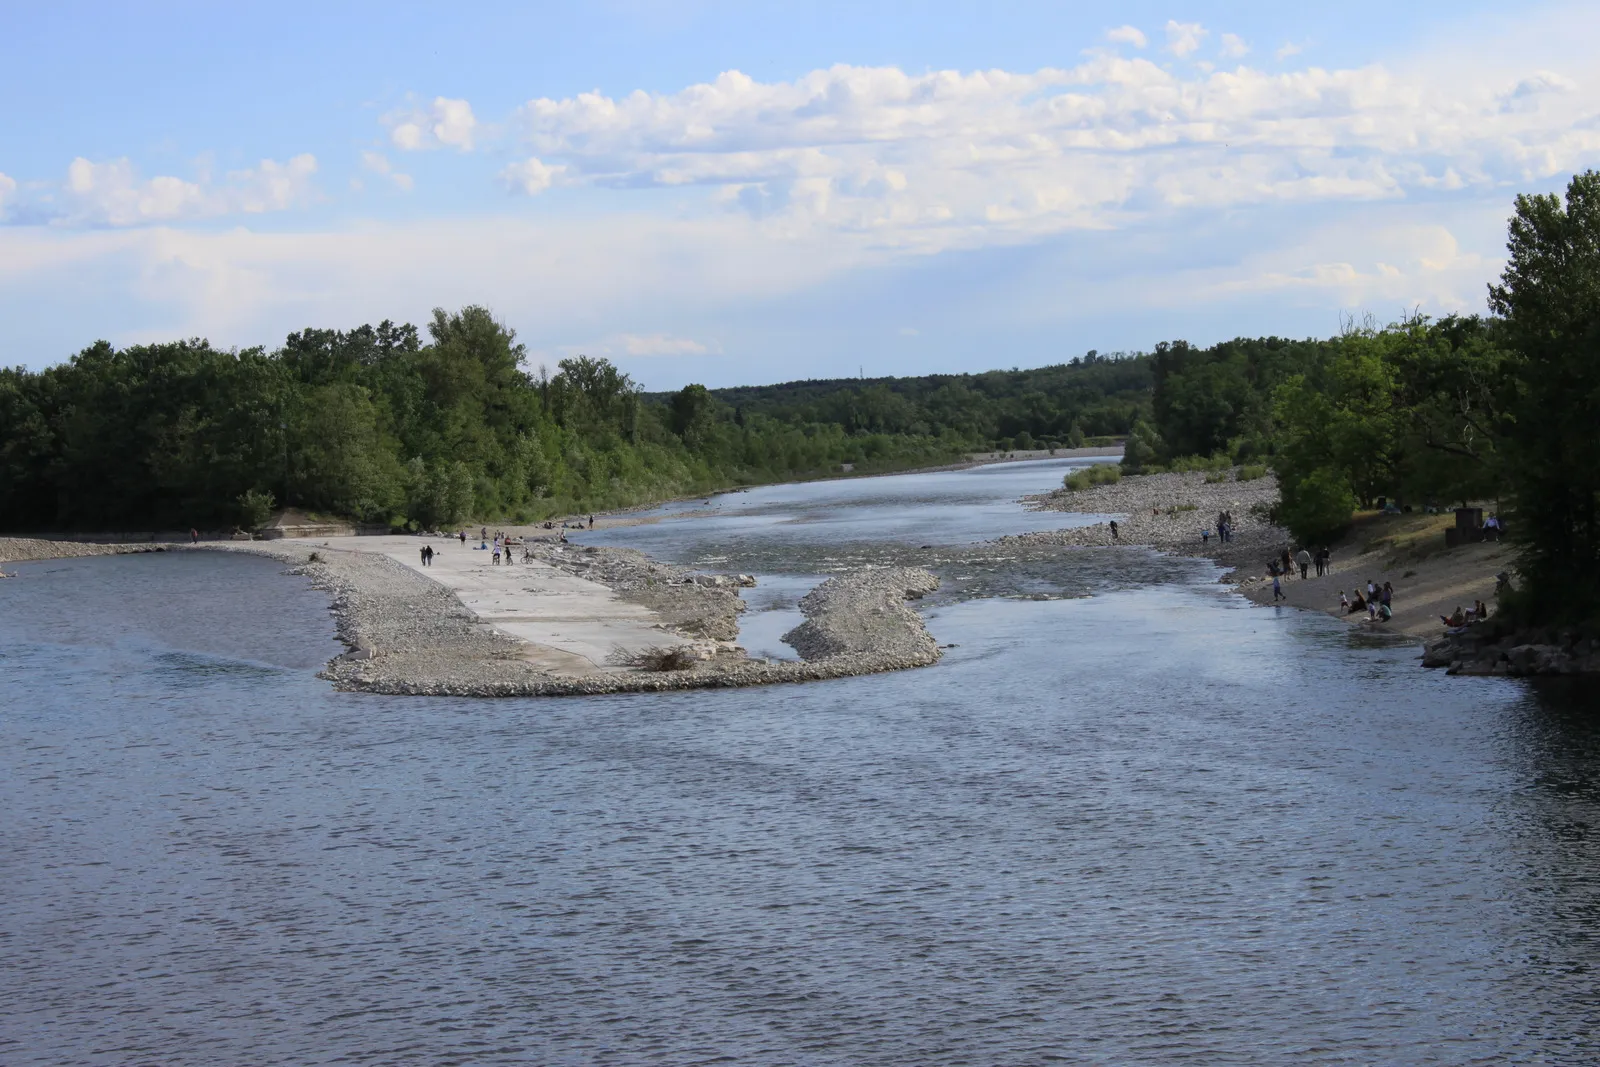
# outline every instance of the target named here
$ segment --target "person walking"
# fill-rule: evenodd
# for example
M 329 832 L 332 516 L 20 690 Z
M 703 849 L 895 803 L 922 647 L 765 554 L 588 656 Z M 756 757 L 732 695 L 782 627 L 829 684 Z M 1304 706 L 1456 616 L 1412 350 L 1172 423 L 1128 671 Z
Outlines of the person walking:
M 191 544 L 197 544 L 198 540 L 198 534 L 197 529 L 191 527 L 190 535 L 191 535 Z
M 1297 554 L 1296 559 L 1302 580 L 1307 579 L 1311 561 L 1311 554 L 1303 547 Z
M 427 557 L 428 551 L 426 547 L 419 548 L 419 554 L 420 564 L 425 567 L 428 561 Z
M 1110 531 L 1113 541 L 1119 540 L 1119 531 L 1118 524 L 1114 519 L 1109 522 Z
M 1283 593 L 1281 585 L 1281 579 L 1279 575 L 1274 572 L 1272 580 L 1273 584 L 1274 602 L 1286 599 Z

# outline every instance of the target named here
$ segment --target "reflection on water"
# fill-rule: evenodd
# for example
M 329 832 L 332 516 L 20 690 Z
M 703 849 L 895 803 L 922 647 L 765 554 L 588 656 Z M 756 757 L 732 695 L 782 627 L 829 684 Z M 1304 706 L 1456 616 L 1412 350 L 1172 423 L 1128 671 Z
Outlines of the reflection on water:
M 1085 553 L 1083 600 L 945 599 L 931 606 L 934 636 L 956 646 L 936 668 L 803 686 L 594 699 L 467 701 L 332 693 L 311 671 L 335 647 L 323 597 L 262 561 L 189 555 L 23 565 L 24 579 L 0 584 L 0 802 L 4 811 L 0 1060 L 8 1065 L 405 1063 L 1174 1064 L 1599 1062 L 1600 740 L 1594 687 L 1458 678 L 1418 669 L 1414 646 L 1353 647 L 1346 627 L 1321 615 L 1247 606 L 1182 564 L 1153 586 L 1100 577 Z

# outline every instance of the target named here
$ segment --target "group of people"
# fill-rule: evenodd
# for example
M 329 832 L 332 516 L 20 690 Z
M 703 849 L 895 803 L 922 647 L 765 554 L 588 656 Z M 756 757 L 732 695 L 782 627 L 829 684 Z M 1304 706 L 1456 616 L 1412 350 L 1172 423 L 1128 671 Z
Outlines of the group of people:
M 1222 543 L 1230 543 L 1234 532 L 1234 523 L 1230 512 L 1224 510 L 1218 514 L 1216 528 L 1217 536 Z
M 1451 616 L 1440 616 L 1441 621 L 1447 629 L 1459 629 L 1474 623 L 1484 621 L 1489 616 L 1489 610 L 1486 604 L 1480 600 L 1475 600 L 1473 608 L 1464 612 L 1462 608 L 1458 605 Z
M 1318 578 L 1331 573 L 1331 551 L 1325 546 L 1321 548 L 1314 555 L 1304 546 L 1296 552 L 1286 545 L 1279 556 L 1268 561 L 1267 570 L 1273 584 L 1275 602 L 1287 599 L 1282 589 L 1282 581 L 1294 576 L 1294 571 L 1298 569 L 1300 579 L 1305 580 L 1310 576 L 1310 570 L 1314 565 Z
M 1364 597 L 1361 588 L 1354 589 L 1354 599 L 1341 589 L 1340 596 L 1340 604 L 1343 614 L 1352 614 L 1365 610 L 1371 622 L 1389 622 L 1392 618 L 1392 602 L 1394 591 L 1391 582 L 1385 581 L 1381 587 L 1369 578 Z
M 493 538 L 491 565 L 500 565 L 504 555 L 504 561 L 508 566 L 512 561 L 512 548 L 518 544 L 522 545 L 524 563 L 532 558 L 531 547 L 525 539 L 513 539 L 510 535 L 497 531 Z M 488 548 L 486 544 L 481 543 L 479 548 Z M 486 527 L 481 533 L 487 534 Z

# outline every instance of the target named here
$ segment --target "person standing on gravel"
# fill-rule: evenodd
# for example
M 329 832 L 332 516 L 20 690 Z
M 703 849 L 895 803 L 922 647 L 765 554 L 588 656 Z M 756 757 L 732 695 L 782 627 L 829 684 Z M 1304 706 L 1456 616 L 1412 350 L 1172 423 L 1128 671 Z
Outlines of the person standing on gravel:
M 1296 561 L 1298 565 L 1301 579 L 1303 580 L 1307 579 L 1311 561 L 1311 555 L 1303 546 L 1296 556 Z
M 1282 591 L 1281 579 L 1278 574 L 1274 573 L 1272 580 L 1273 584 L 1274 602 L 1286 599 Z
M 1115 520 L 1111 520 L 1109 523 L 1110 532 L 1113 540 L 1115 541 L 1119 540 L 1119 531 L 1118 524 Z

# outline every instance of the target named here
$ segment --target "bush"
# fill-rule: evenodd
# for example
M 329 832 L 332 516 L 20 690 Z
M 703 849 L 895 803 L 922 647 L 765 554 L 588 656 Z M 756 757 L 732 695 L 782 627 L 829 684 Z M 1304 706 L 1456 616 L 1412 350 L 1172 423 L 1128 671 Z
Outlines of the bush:
M 1221 454 L 1209 457 L 1197 456 L 1176 457 L 1166 465 L 1169 471 L 1183 473 L 1203 471 L 1211 472 L 1225 471 L 1231 467 L 1231 462 L 1228 456 Z
M 619 665 L 647 672 L 672 672 L 692 669 L 696 663 L 696 657 L 686 645 L 666 647 L 650 647 L 631 652 L 620 650 L 614 661 Z
M 242 494 L 237 498 L 239 522 L 243 528 L 253 530 L 265 525 L 269 520 L 277 504 L 272 493 L 253 489 Z
M 1301 544 L 1334 540 L 1349 527 L 1356 502 L 1347 480 L 1339 471 L 1321 467 L 1300 480 L 1281 484 L 1278 518 Z
M 1206 473 L 1205 480 L 1205 484 L 1219 484 L 1230 480 L 1230 473 L 1226 470 L 1222 471 L 1217 471 Z
M 1096 485 L 1117 483 L 1122 478 L 1122 470 L 1117 464 L 1094 464 L 1071 473 L 1063 479 L 1063 488 L 1074 491 L 1084 490 Z
M 1255 480 L 1265 477 L 1268 472 L 1265 465 L 1246 465 L 1241 467 L 1237 475 L 1237 480 L 1241 482 Z

